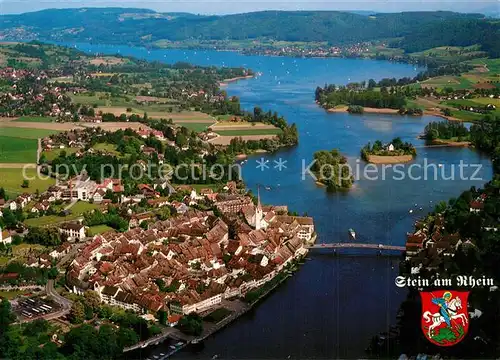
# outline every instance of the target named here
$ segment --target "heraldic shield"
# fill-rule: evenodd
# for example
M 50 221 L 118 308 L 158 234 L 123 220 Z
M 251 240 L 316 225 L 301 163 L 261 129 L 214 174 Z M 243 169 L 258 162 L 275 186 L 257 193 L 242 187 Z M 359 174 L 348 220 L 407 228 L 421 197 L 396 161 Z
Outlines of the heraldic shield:
M 451 346 L 455 345 L 464 339 L 468 331 L 469 325 L 469 318 L 467 308 L 467 304 L 469 292 L 448 290 L 438 290 L 430 292 L 420 292 L 422 303 L 422 310 L 421 325 L 423 333 L 429 341 L 439 346 Z

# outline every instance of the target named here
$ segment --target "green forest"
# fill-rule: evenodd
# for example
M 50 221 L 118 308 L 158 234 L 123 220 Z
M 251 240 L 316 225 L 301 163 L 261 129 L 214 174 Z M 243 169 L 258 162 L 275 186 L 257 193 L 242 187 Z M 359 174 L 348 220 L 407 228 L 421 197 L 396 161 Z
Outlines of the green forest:
M 479 14 L 464 14 L 442 11 L 390 13 L 373 14 L 369 16 L 347 12 L 331 11 L 269 11 L 219 16 L 207 16 L 187 14 L 162 14 L 143 9 L 95 8 L 84 9 L 52 9 L 18 15 L 5 15 L 0 17 L 0 34 L 10 40 L 33 40 L 70 41 L 151 45 L 160 40 L 177 41 L 209 40 L 214 41 L 238 41 L 252 39 L 270 39 L 280 41 L 303 42 L 326 42 L 332 45 L 343 45 L 375 40 L 394 39 L 391 45 L 402 48 L 407 52 L 413 52 L 440 46 L 466 46 L 478 44 L 492 57 L 497 57 L 500 53 L 499 33 L 500 24 Z M 20 27 L 26 27 L 22 33 L 14 30 Z M 82 31 L 69 31 L 76 28 Z

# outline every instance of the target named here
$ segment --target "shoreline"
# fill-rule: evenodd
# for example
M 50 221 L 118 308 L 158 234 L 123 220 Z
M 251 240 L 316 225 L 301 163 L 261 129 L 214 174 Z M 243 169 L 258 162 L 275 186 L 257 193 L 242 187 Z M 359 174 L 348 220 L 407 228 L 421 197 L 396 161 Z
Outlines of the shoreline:
M 390 115 L 411 116 L 420 116 L 418 115 L 411 115 L 407 114 L 401 115 L 397 109 L 385 108 L 381 108 L 363 107 L 363 113 L 368 114 Z M 447 116 L 438 111 L 434 110 L 424 109 L 422 115 L 434 116 L 442 118 L 449 121 L 466 122 L 471 122 L 464 120 L 451 116 Z M 329 113 L 346 113 L 351 114 L 348 110 L 348 106 L 340 106 L 333 108 L 323 108 Z M 352 114 L 354 115 L 363 115 L 361 114 Z
M 395 109 L 385 108 L 378 108 L 364 107 L 364 113 L 373 114 L 382 114 L 399 115 L 399 110 Z M 342 107 L 328 108 L 326 110 L 327 112 L 332 113 L 349 113 L 348 108 L 348 106 L 340 106 Z M 363 114 L 358 114 L 361 115 Z
M 472 145 L 470 141 L 454 141 L 442 139 L 436 139 L 431 141 L 431 148 L 433 145 L 440 146 L 445 145 L 451 147 L 468 147 L 472 146 Z
M 411 155 L 405 155 L 389 156 L 369 155 L 368 157 L 368 161 L 369 163 L 378 164 L 398 164 L 407 163 L 413 161 L 414 157 Z
M 256 77 L 255 73 L 254 75 L 250 75 L 237 77 L 226 79 L 223 80 L 219 82 L 219 86 L 221 87 L 226 86 L 230 83 L 233 82 L 237 82 L 235 81 L 250 79 Z

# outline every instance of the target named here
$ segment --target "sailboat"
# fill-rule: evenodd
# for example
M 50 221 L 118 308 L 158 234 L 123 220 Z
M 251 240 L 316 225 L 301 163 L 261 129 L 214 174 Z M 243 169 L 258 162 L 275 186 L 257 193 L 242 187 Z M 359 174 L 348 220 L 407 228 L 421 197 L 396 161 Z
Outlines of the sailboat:
M 349 234 L 352 239 L 355 239 L 356 238 L 356 234 L 354 230 L 351 228 L 347 231 L 349 231 Z

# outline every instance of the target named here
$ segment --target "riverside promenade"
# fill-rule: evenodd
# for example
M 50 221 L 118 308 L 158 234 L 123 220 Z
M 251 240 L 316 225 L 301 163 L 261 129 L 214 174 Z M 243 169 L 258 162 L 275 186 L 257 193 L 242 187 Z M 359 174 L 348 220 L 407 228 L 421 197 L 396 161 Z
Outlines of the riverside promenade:
M 278 281 L 264 290 L 252 303 L 247 303 L 244 301 L 239 299 L 222 301 L 222 307 L 232 311 L 232 313 L 217 323 L 203 322 L 204 328 L 203 332 L 200 336 L 196 337 L 186 335 L 174 328 L 167 328 L 160 334 L 152 338 L 136 344 L 130 347 L 125 348 L 123 352 L 127 352 L 148 346 L 157 345 L 169 338 L 184 341 L 183 345 L 177 346 L 166 354 L 155 357 L 158 360 L 163 360 L 167 359 L 190 344 L 197 344 L 230 324 L 250 310 L 275 289 L 291 276 L 288 270 L 282 270 L 287 273 Z

